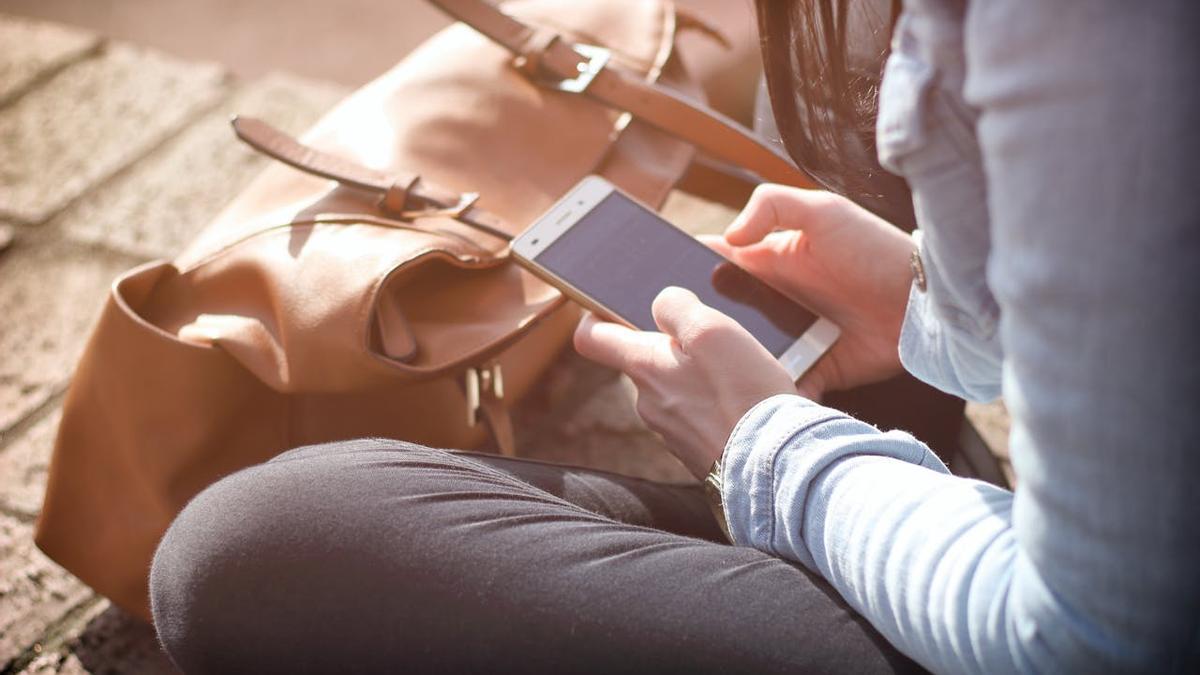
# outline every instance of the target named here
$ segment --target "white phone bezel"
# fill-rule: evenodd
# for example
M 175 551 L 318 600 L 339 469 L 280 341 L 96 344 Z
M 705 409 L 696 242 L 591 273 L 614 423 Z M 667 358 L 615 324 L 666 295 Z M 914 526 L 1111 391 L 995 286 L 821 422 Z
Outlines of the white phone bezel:
M 535 262 L 535 258 L 617 188 L 600 176 L 590 175 L 585 178 L 512 242 L 512 251 L 526 261 Z
M 617 188 L 599 176 L 592 175 L 586 177 L 536 221 L 512 241 L 511 249 L 516 259 L 536 274 L 591 309 L 596 310 L 629 325 L 610 308 L 604 307 L 568 281 L 538 263 L 536 257 L 553 243 Z M 834 323 L 818 315 L 817 320 L 777 359 L 796 380 L 815 363 L 832 345 L 840 334 L 840 330 Z M 622 193 L 626 197 L 641 205 L 637 200 Z

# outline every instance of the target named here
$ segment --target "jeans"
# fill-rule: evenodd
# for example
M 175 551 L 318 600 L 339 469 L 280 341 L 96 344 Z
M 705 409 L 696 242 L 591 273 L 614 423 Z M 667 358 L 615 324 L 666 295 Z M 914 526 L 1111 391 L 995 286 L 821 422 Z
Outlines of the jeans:
M 756 550 L 724 544 L 700 486 L 662 484 L 584 469 L 502 457 L 436 450 L 396 441 L 358 440 L 296 449 L 219 481 L 196 497 L 176 519 L 157 550 L 151 574 L 152 607 L 160 638 L 175 663 L 187 673 L 234 672 L 520 671 L 525 672 L 889 672 L 917 670 L 813 572 Z

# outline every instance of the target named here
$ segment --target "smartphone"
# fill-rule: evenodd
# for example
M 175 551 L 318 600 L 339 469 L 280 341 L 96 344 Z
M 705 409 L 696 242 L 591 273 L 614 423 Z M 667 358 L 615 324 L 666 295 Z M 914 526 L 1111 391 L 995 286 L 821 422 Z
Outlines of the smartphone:
M 521 264 L 603 318 L 645 331 L 658 331 L 650 311 L 653 300 L 664 287 L 677 286 L 692 290 L 703 302 L 735 319 L 768 349 L 797 380 L 838 339 L 839 328 L 725 258 L 598 176 L 588 176 L 511 243 L 514 257 Z

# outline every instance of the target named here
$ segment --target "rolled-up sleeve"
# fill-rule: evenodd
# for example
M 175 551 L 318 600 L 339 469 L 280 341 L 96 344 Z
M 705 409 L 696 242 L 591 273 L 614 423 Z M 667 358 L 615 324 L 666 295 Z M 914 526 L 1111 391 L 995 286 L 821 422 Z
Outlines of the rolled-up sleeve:
M 799 517 L 808 510 L 824 512 L 825 502 L 815 496 L 820 490 L 817 480 L 840 461 L 857 456 L 887 457 L 948 475 L 948 470 L 928 448 L 907 433 L 896 431 L 884 433 L 839 411 L 816 404 L 795 395 L 778 395 L 759 403 L 743 417 L 729 439 L 724 456 L 722 477 L 726 495 L 725 507 L 731 535 L 736 542 L 801 562 L 815 570 L 818 566 L 805 540 Z

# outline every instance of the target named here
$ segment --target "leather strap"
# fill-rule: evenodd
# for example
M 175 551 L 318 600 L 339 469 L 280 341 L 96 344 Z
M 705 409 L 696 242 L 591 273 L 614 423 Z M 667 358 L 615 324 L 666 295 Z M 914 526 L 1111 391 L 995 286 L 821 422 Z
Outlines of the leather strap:
M 261 120 L 249 117 L 234 116 L 231 123 L 238 138 L 260 152 L 299 170 L 380 195 L 380 205 L 383 210 L 403 220 L 419 217 L 448 216 L 507 242 L 514 237 L 508 231 L 514 229 L 499 217 L 475 206 L 476 193 L 460 194 L 423 181 L 415 174 L 391 174 L 375 170 L 305 145 L 289 135 Z
M 766 181 L 808 188 L 817 188 L 816 182 L 777 150 L 735 121 L 708 107 L 685 98 L 667 88 L 624 71 L 610 62 L 602 66 L 580 92 L 610 107 L 627 112 L 646 123 L 686 141 L 715 158 L 750 170 Z M 505 48 L 527 65 L 534 64 L 544 76 L 530 78 L 542 86 L 556 87 L 563 81 L 571 80 L 588 70 L 590 59 L 577 50 L 578 45 L 560 35 L 548 40 L 544 31 L 528 26 L 484 0 L 429 0 L 449 15 L 467 24 Z

